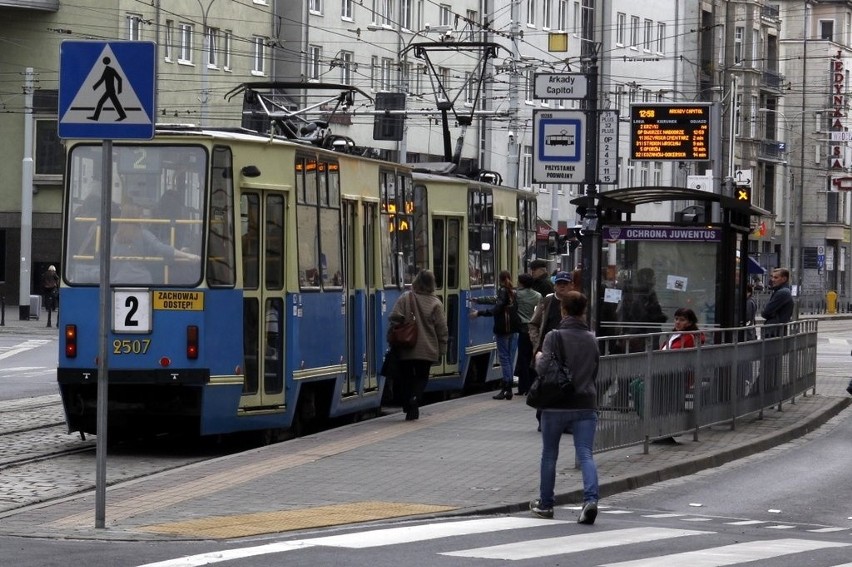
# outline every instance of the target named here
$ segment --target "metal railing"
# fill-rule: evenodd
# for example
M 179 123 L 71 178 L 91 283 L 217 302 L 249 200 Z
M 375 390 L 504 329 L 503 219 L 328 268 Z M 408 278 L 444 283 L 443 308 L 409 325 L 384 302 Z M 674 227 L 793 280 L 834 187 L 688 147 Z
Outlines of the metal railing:
M 695 442 L 702 428 L 728 421 L 733 430 L 739 417 L 754 413 L 775 405 L 780 411 L 785 400 L 795 403 L 795 397 L 815 387 L 816 369 L 817 320 L 802 320 L 786 324 L 760 328 L 763 337 L 757 339 L 754 327 L 709 330 L 701 333 L 705 343 L 690 349 L 661 350 L 657 348 L 671 333 L 659 333 L 600 338 L 601 355 L 597 380 L 598 388 L 599 416 L 595 447 L 596 452 L 643 443 L 646 455 L 651 441 L 692 432 Z

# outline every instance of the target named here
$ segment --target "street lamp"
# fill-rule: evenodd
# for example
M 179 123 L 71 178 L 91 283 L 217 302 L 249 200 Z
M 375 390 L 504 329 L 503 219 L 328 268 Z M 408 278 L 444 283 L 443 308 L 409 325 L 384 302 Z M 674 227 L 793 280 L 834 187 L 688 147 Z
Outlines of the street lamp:
M 443 37 L 447 37 L 452 31 L 451 26 L 431 26 L 427 24 L 423 29 L 411 32 L 411 38 L 405 40 L 403 32 L 395 28 L 374 24 L 367 24 L 367 31 L 391 31 L 397 35 L 398 42 L 397 46 L 401 59 L 398 69 L 397 78 L 398 87 L 407 102 L 409 89 L 408 62 L 408 56 L 409 48 L 414 40 L 418 37 L 428 39 L 427 33 L 438 33 Z M 403 124 L 402 139 L 397 142 L 398 161 L 403 164 L 407 162 L 407 125 Z
M 786 159 L 783 164 L 790 178 L 784 185 L 784 239 L 782 260 L 781 264 L 791 270 L 791 282 L 798 281 L 801 250 L 797 249 L 797 260 L 793 261 L 791 245 L 791 198 L 791 192 L 795 179 L 794 172 Z M 800 159 L 799 168 L 800 172 L 799 179 L 799 199 L 803 199 L 804 183 L 804 135 L 805 131 L 804 118 L 808 112 L 818 113 L 835 111 L 832 109 L 803 110 L 794 114 L 789 119 L 782 111 L 768 108 L 758 108 L 756 112 L 776 114 L 784 120 L 785 142 L 787 141 L 787 133 L 790 127 L 790 123 L 801 117 Z M 797 230 L 801 230 L 801 222 L 800 218 L 802 202 L 795 209 Z M 785 152 L 788 156 L 790 152 Z
M 792 173 L 789 165 L 786 159 L 783 163 L 785 169 L 785 173 L 791 175 L 789 183 L 785 179 L 784 188 L 783 206 L 784 226 L 784 237 L 783 252 L 781 264 L 792 270 L 791 259 L 791 241 L 790 236 L 791 232 L 790 213 L 791 185 L 793 181 Z M 774 109 L 764 108 L 758 108 L 758 113 L 769 113 L 776 114 L 784 120 L 785 124 L 785 131 L 788 127 L 788 120 L 786 116 L 783 112 Z M 786 140 L 786 132 L 785 134 L 785 142 Z

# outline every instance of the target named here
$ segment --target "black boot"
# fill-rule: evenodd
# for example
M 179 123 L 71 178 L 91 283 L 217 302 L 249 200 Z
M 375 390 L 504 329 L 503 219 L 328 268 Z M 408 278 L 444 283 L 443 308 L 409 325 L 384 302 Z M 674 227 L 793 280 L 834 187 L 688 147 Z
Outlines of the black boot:
M 492 397 L 493 399 L 498 400 L 502 400 L 507 399 L 507 393 L 505 388 L 501 388 L 500 392 Z M 511 395 L 511 391 L 510 390 L 508 394 L 509 396 L 509 400 Z

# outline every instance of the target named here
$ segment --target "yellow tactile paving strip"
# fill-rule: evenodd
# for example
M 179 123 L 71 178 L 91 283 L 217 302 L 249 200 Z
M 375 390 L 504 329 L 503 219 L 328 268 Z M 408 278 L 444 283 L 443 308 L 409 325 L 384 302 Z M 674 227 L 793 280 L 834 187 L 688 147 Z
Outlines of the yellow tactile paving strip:
M 454 510 L 455 507 L 431 505 L 371 501 L 293 510 L 223 516 L 145 526 L 138 529 L 146 532 L 179 536 L 217 539 L 236 538 L 288 531 L 332 526 L 414 515 L 439 513 Z
M 115 498 L 115 493 L 123 490 L 121 485 L 107 490 L 107 515 L 112 526 L 119 526 L 121 521 L 142 514 L 165 509 L 193 499 L 201 499 L 268 475 L 275 475 L 282 471 L 338 454 L 402 435 L 442 422 L 446 422 L 492 408 L 494 403 L 489 400 L 474 404 L 466 405 L 444 412 L 436 413 L 421 421 L 400 421 L 392 424 L 382 423 L 371 429 L 350 437 L 328 442 L 291 453 L 287 453 L 287 442 L 280 445 L 282 454 L 273 453 L 263 461 L 240 466 L 235 459 L 234 466 L 226 471 L 217 471 L 188 481 L 173 483 L 163 482 L 163 488 L 145 491 L 135 496 Z M 92 501 L 92 509 L 60 518 L 48 525 L 57 529 L 72 529 L 90 525 L 95 508 Z M 184 474 L 195 467 L 183 467 Z M 166 478 L 173 478 L 168 472 Z M 203 462 L 199 468 L 205 467 Z

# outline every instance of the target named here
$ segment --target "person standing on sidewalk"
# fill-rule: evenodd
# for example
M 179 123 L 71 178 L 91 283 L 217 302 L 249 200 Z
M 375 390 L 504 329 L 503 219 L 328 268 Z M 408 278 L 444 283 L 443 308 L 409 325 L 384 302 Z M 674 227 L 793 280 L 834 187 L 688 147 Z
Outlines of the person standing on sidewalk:
M 500 362 L 502 375 L 501 391 L 492 398 L 499 400 L 511 400 L 513 396 L 513 357 L 517 344 L 521 323 L 518 311 L 517 297 L 512 283 L 511 272 L 504 270 L 499 273 L 499 282 L 500 286 L 495 297 L 483 297 L 474 299 L 475 303 L 493 303 L 493 308 L 482 310 L 471 309 L 470 316 L 474 318 L 482 316 L 494 317 L 493 332 L 496 338 L 497 354 Z
M 518 377 L 518 395 L 525 395 L 531 383 L 531 366 L 533 354 L 532 345 L 529 334 L 529 324 L 536 308 L 542 298 L 540 293 L 532 289 L 533 277 L 528 274 L 520 274 L 518 278 L 518 284 L 517 296 L 518 310 L 521 326 L 518 336 L 518 353 L 515 368 L 515 373 Z
M 529 324 L 529 335 L 532 347 L 533 356 L 540 352 L 543 338 L 552 330 L 558 327 L 562 319 L 560 300 L 574 288 L 572 281 L 572 275 L 567 272 L 558 272 L 555 277 L 555 291 L 544 297 L 537 307 Z M 534 366 L 530 376 L 530 384 L 537 375 Z M 538 430 L 541 431 L 540 424 L 541 411 L 537 411 L 536 417 L 539 422 Z
M 533 278 L 532 288 L 540 294 L 543 298 L 554 292 L 554 285 L 551 280 L 547 270 L 548 264 L 546 260 L 540 259 L 535 259 L 529 265 L 529 273 Z
M 582 474 L 583 481 L 584 501 L 578 520 L 582 524 L 593 524 L 598 512 L 599 488 L 597 470 L 593 457 L 593 451 L 597 420 L 597 393 L 596 384 L 599 356 L 597 342 L 586 321 L 586 310 L 588 303 L 586 296 L 576 291 L 569 291 L 561 301 L 561 306 L 564 317 L 558 328 L 547 335 L 543 342 L 542 352 L 536 355 L 536 368 L 539 373 L 544 371 L 552 355 L 564 354 L 566 364 L 572 372 L 574 393 L 546 407 L 541 408 L 542 449 L 540 471 L 540 497 L 530 502 L 530 511 L 539 517 L 552 518 L 554 514 L 556 469 L 561 439 L 566 428 L 572 427 L 576 459 Z
M 794 309 L 794 302 L 789 281 L 789 271 L 784 268 L 777 268 L 770 274 L 770 288 L 772 292 L 769 300 L 763 309 L 761 314 L 765 321 L 762 333 L 762 338 L 772 338 L 782 336 L 785 332 L 785 328 L 780 325 L 788 323 L 791 319 Z
M 434 274 L 428 270 L 423 270 L 413 279 L 411 292 L 403 293 L 397 300 L 389 317 L 390 325 L 399 325 L 410 319 L 412 310 L 417 326 L 417 342 L 412 348 L 399 348 L 399 373 L 394 379 L 400 390 L 403 402 L 402 408 L 408 421 L 419 419 L 419 408 L 428 379 L 431 366 L 446 354 L 448 339 L 448 328 L 442 302 L 434 295 L 436 283 Z
M 58 297 L 60 280 L 54 265 L 50 265 L 47 270 L 42 276 L 42 291 L 44 300 L 44 304 L 48 317 L 46 326 L 51 327 L 52 312 L 56 309 L 56 304 Z

